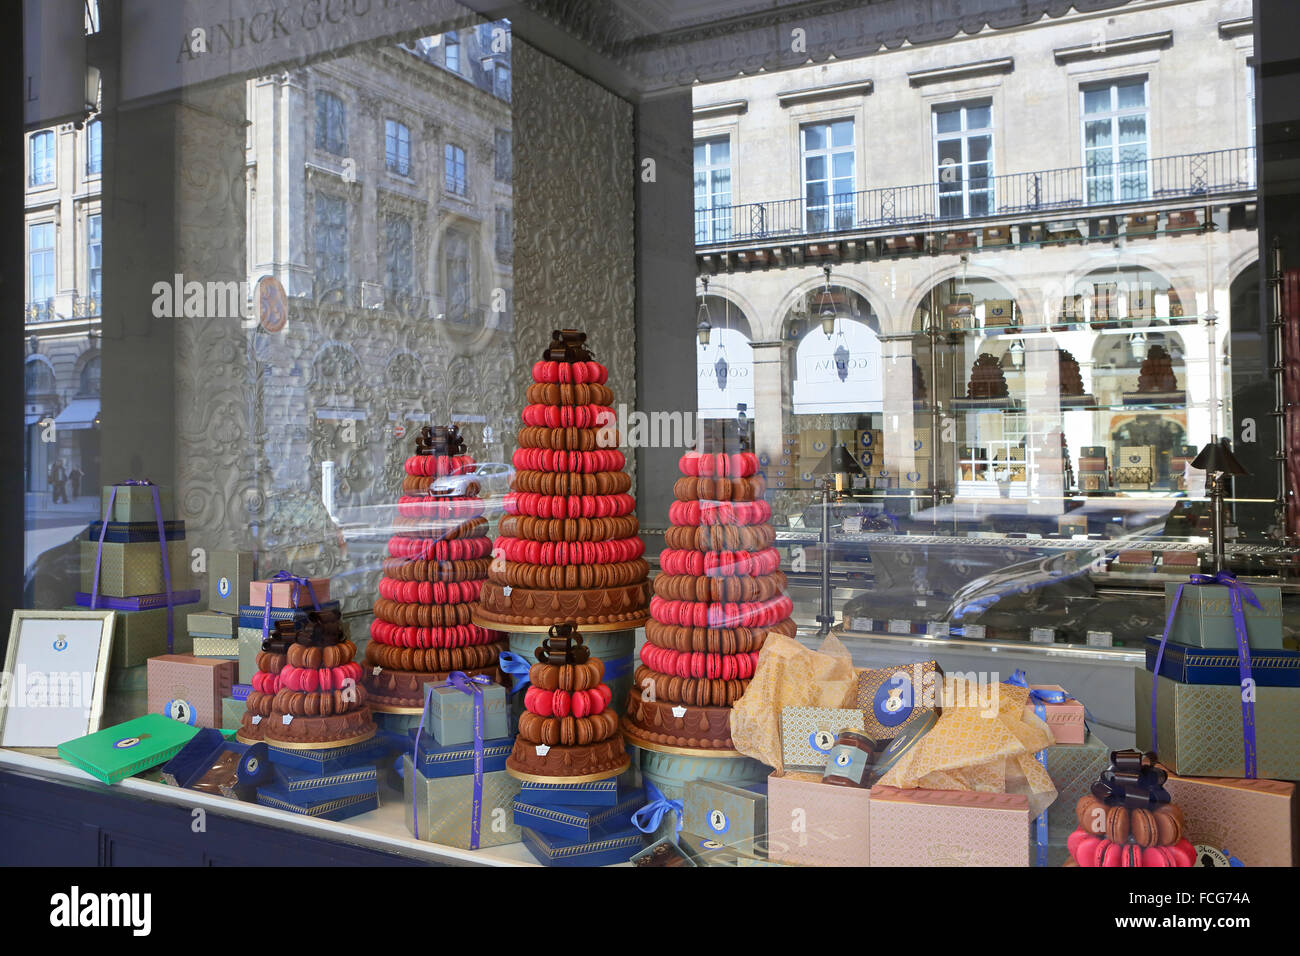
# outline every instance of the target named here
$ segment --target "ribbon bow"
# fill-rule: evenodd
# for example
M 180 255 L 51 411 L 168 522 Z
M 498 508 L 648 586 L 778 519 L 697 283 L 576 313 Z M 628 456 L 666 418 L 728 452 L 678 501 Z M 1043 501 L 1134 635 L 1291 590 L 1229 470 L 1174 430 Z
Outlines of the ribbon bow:
M 634 827 L 644 834 L 653 834 L 658 828 L 664 815 L 671 810 L 676 812 L 676 832 L 682 831 L 684 807 L 681 799 L 668 799 L 651 781 L 645 780 L 645 787 L 650 797 L 650 801 L 632 814 L 631 821 Z
M 1249 683 L 1254 684 L 1244 606 L 1245 602 L 1261 610 L 1262 606 L 1251 588 L 1238 580 L 1232 572 L 1222 570 L 1213 575 L 1192 573 L 1187 582 L 1180 583 L 1170 606 L 1153 668 L 1150 719 L 1152 750 L 1158 752 L 1157 703 L 1159 676 L 1164 653 L 1171 634 L 1180 601 L 1187 586 L 1222 586 L 1227 588 L 1238 653 L 1239 672 L 1243 691 Z M 1244 777 L 1253 779 L 1258 776 L 1256 732 L 1253 695 L 1242 692 L 1241 696 L 1243 744 L 1244 748 Z
M 1070 698 L 1065 692 L 1045 689 L 1032 689 L 1028 683 L 1026 671 L 1017 668 L 1003 683 L 1012 686 L 1024 688 L 1029 691 L 1028 700 L 1033 705 L 1035 714 L 1041 720 L 1046 721 L 1046 704 L 1063 703 Z M 1036 866 L 1047 866 L 1048 823 L 1046 809 L 1035 820 L 1036 840 Z M 1039 750 L 1035 756 L 1039 763 L 1046 769 L 1045 750 Z
M 484 767 L 484 709 L 483 686 L 493 684 L 485 675 L 468 676 L 464 671 L 451 671 L 445 683 L 430 686 L 426 689 L 425 704 L 412 748 L 412 760 L 413 770 L 418 769 L 418 749 L 423 733 L 433 693 L 440 688 L 452 687 L 474 698 L 474 776 L 471 818 L 470 850 L 478 849 L 480 841 Z M 419 840 L 417 803 L 413 798 L 412 803 L 413 830 L 415 837 Z
M 167 652 L 172 654 L 174 645 L 174 601 L 167 544 L 161 510 L 158 486 L 149 479 L 129 479 L 112 486 L 106 512 L 102 521 L 97 546 L 91 596 L 91 609 L 97 609 L 104 543 L 108 526 L 112 516 L 118 489 L 122 487 L 150 487 L 158 536 L 166 602 L 167 618 Z
M 277 572 L 268 580 L 265 593 L 264 609 L 262 629 L 262 638 L 264 642 L 269 638 L 270 613 L 272 602 L 273 584 L 289 581 L 293 583 L 291 594 L 291 603 L 296 607 L 302 586 L 306 586 L 315 611 L 321 611 L 310 577 L 298 576 L 286 570 L 282 570 Z
M 521 691 L 528 685 L 531 666 L 526 659 L 510 651 L 502 651 L 499 656 L 499 665 L 501 671 L 511 676 L 512 680 L 512 694 Z
M 1135 808 L 1147 807 L 1153 804 L 1170 802 L 1171 796 L 1164 787 L 1167 777 L 1166 771 L 1156 765 L 1155 753 L 1145 753 L 1135 750 L 1114 751 L 1110 754 L 1111 764 L 1101 775 L 1091 789 L 1092 795 L 1107 805 L 1123 805 Z

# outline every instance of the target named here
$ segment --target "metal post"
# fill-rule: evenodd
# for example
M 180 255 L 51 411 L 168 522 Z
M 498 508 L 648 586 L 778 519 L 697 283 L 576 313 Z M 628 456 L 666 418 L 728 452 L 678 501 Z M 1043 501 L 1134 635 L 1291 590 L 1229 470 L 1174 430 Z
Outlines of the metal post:
M 821 613 L 816 616 L 820 625 L 818 635 L 826 637 L 834 623 L 834 616 L 832 604 L 830 566 L 831 554 L 830 512 L 831 491 L 834 479 L 829 473 L 823 479 L 821 508 L 822 512 L 821 537 L 822 554 L 821 559 Z

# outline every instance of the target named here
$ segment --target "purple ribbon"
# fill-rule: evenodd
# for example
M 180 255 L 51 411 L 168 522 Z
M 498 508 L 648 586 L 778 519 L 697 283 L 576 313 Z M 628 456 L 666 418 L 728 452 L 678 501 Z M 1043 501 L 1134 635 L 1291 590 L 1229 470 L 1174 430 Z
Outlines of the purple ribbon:
M 98 609 L 99 589 L 103 547 L 108 526 L 112 518 L 118 487 L 148 487 L 151 491 L 158 536 L 166 599 L 167 621 L 167 653 L 172 654 L 174 646 L 174 602 L 167 545 L 157 485 L 147 479 L 132 479 L 112 485 L 106 512 L 101 522 L 101 529 L 98 537 L 90 606 L 92 610 Z
M 482 686 L 494 683 L 484 675 L 469 677 L 464 671 L 451 671 L 445 683 L 429 686 L 426 691 L 425 703 L 412 750 L 412 772 L 418 771 L 418 751 L 433 693 L 440 688 L 453 687 L 474 698 L 474 774 L 471 820 L 470 850 L 479 849 L 481 824 L 484 766 L 484 702 Z M 414 781 L 411 781 L 413 830 L 415 838 L 419 840 L 417 812 Z
M 1238 651 L 1238 659 L 1242 690 L 1241 698 L 1244 754 L 1244 777 L 1252 779 L 1257 777 L 1257 748 L 1253 694 L 1245 693 L 1247 682 L 1253 682 L 1252 669 L 1243 601 L 1263 610 L 1253 591 L 1228 571 L 1220 571 L 1213 575 L 1192 574 L 1187 582 L 1180 583 L 1170 607 L 1153 668 L 1151 704 L 1151 750 L 1158 753 L 1157 706 L 1158 681 L 1164 653 L 1171 634 L 1179 603 L 1186 586 L 1221 585 L 1229 589 L 1229 599 Z
M 310 577 L 293 575 L 290 571 L 280 570 L 268 582 L 266 587 L 262 631 L 262 640 L 266 641 L 269 636 L 270 614 L 272 603 L 273 584 L 287 581 L 293 583 L 290 600 L 292 605 L 297 606 L 302 586 L 306 585 L 315 611 L 321 611 Z
M 1024 669 L 1017 669 L 1004 683 L 1029 690 L 1029 701 L 1033 704 L 1035 716 L 1046 723 L 1046 703 L 1063 703 L 1069 698 L 1065 692 L 1030 688 Z M 1043 868 L 1047 865 L 1048 824 L 1046 808 L 1044 809 L 1035 820 L 1036 840 L 1036 865 Z M 1046 771 L 1047 767 L 1044 748 L 1036 753 L 1036 758 Z

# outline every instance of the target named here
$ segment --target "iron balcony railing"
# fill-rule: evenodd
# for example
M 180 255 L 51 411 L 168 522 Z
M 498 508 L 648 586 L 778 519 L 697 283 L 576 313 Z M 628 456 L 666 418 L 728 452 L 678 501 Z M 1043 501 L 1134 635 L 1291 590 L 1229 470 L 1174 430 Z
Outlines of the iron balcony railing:
M 696 246 L 793 239 L 898 226 L 925 226 L 1022 214 L 1095 210 L 1155 201 L 1200 199 L 1255 190 L 1255 148 L 1245 147 L 1175 156 L 978 178 L 963 179 L 961 167 L 946 167 L 939 182 L 899 187 L 883 187 L 847 193 L 695 209 Z

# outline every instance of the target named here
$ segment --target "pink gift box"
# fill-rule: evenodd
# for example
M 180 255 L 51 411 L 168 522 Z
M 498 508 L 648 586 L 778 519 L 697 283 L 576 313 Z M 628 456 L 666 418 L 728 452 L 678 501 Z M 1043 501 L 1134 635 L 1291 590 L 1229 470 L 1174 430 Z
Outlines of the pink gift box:
M 838 786 L 822 783 L 820 774 L 787 771 L 774 773 L 768 777 L 768 856 L 773 862 L 828 866 L 870 866 L 869 819 L 869 791 L 863 788 Z
M 1061 704 L 1043 703 L 1045 714 L 1044 720 L 1052 731 L 1056 744 L 1084 744 L 1086 739 L 1085 710 L 1081 702 L 1071 697 L 1058 685 L 1030 685 L 1031 690 L 1055 691 L 1067 694 L 1067 700 Z M 1034 702 L 1030 701 L 1026 708 L 1027 712 L 1035 712 Z
M 878 785 L 870 791 L 870 850 L 872 866 L 1029 866 L 1031 858 L 1029 806 L 1024 795 L 947 790 L 903 789 Z
M 271 608 L 276 609 L 284 609 L 296 607 L 312 607 L 312 592 L 304 585 L 299 587 L 293 581 L 279 581 L 255 580 L 250 583 L 249 605 L 260 608 L 265 604 L 267 585 L 271 583 Z M 330 578 L 310 578 L 317 602 L 322 603 L 330 601 Z M 294 592 L 297 586 L 296 601 Z
M 1300 823 L 1294 783 L 1274 780 L 1179 777 L 1170 772 L 1166 785 L 1173 801 L 1182 810 L 1186 825 L 1184 835 L 1193 845 L 1226 852 L 1249 866 L 1292 867 L 1300 860 Z
M 215 728 L 221 727 L 222 698 L 230 696 L 237 674 L 238 661 L 198 657 L 180 654 L 171 654 L 149 658 L 147 662 L 147 709 L 149 713 L 159 713 L 193 726 Z

